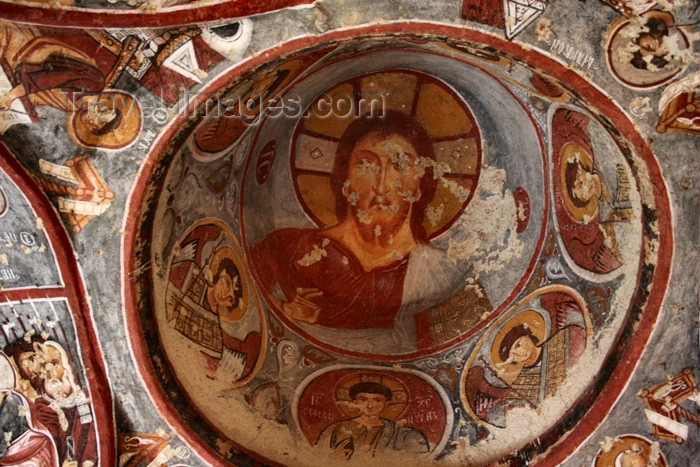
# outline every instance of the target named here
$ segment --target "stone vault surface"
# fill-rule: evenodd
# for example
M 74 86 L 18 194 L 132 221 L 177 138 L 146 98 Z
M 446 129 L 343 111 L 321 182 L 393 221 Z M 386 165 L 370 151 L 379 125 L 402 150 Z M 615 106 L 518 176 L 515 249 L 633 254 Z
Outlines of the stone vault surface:
M 1 417 L 0 463 L 68 466 L 405 464 L 410 465 L 691 465 L 698 454 L 697 158 L 700 130 L 699 4 L 695 0 L 663 2 L 453 1 L 371 3 L 362 1 L 274 2 L 165 2 L 77 1 L 46 5 L 14 0 L 0 2 L 0 333 Z

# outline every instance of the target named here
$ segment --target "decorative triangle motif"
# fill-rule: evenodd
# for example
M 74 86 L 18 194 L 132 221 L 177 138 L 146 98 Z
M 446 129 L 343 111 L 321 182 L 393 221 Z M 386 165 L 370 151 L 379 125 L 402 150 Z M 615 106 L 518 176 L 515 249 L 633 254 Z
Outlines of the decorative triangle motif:
M 192 41 L 187 41 L 168 57 L 163 63 L 164 66 L 198 83 L 202 83 L 201 79 L 196 73 L 199 68 Z
M 189 54 L 181 54 L 173 63 L 179 66 L 188 70 L 193 70 L 192 63 L 192 56 L 191 58 Z
M 506 37 L 510 40 L 518 34 L 527 26 L 542 14 L 546 6 L 546 1 L 530 0 L 504 0 L 504 5 L 506 13 L 505 21 Z

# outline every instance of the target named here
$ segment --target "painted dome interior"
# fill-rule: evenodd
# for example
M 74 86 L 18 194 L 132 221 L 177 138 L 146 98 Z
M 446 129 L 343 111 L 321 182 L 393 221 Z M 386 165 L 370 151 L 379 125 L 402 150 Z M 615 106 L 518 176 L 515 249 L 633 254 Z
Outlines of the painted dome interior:
M 697 276 L 696 222 L 700 80 L 696 39 L 700 14 L 699 2 L 552 2 L 402 1 L 380 7 L 361 0 L 249 2 L 79 0 L 51 9 L 19 0 L 0 0 L 0 328 L 0 411 L 5 437 L 0 446 L 0 465 L 20 465 L 22 458 L 53 466 L 356 465 L 691 465 L 698 452 L 698 299 L 691 279 Z

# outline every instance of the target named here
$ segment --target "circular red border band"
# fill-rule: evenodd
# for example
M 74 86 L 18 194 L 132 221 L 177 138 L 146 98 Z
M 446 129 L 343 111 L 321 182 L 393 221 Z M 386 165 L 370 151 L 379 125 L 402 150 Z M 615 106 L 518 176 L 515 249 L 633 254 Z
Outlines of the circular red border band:
M 193 5 L 168 8 L 160 12 L 151 12 L 139 9 L 83 9 L 70 7 L 56 8 L 23 5 L 8 1 L 0 1 L 0 18 L 11 21 L 41 25 L 61 27 L 94 28 L 106 29 L 166 27 L 239 18 L 297 6 L 312 4 L 316 0 L 224 0 L 215 5 L 201 6 L 197 2 Z
M 325 42 L 381 34 L 411 35 L 426 34 L 473 42 L 494 48 L 514 58 L 535 66 L 576 91 L 578 97 L 615 122 L 617 131 L 628 141 L 645 164 L 651 183 L 658 225 L 658 260 L 649 288 L 649 297 L 635 331 L 631 336 L 616 368 L 615 378 L 610 380 L 572 430 L 567 433 L 554 445 L 536 459 L 539 466 L 558 466 L 572 454 L 597 428 L 615 403 L 629 381 L 657 321 L 670 275 L 673 253 L 672 215 L 667 189 L 662 177 L 661 169 L 648 144 L 622 110 L 597 87 L 572 70 L 528 45 L 526 48 L 498 37 L 462 27 L 429 23 L 413 23 L 399 22 L 331 32 L 319 36 L 296 39 L 268 50 L 211 81 L 207 89 L 222 88 L 232 77 L 255 68 L 278 56 Z M 138 305 L 129 276 L 135 264 L 133 247 L 138 223 L 138 216 L 150 178 L 154 171 L 160 153 L 186 120 L 191 108 L 182 110 L 161 133 L 143 164 L 133 188 L 125 215 L 123 245 L 123 289 L 126 312 L 126 321 L 139 371 L 164 418 L 173 426 L 184 440 L 199 449 L 199 453 L 207 462 L 221 463 L 221 455 L 208 445 L 186 425 L 162 388 L 149 354 L 139 316 Z
M 437 55 L 457 60 L 477 69 L 489 76 L 502 86 L 506 92 L 512 96 L 515 102 L 523 108 L 533 126 L 540 148 L 540 154 L 542 158 L 543 176 L 544 210 L 545 216 L 541 223 L 539 235 L 529 262 L 522 276 L 506 297 L 490 312 L 488 317 L 477 323 L 460 336 L 449 341 L 422 349 L 399 355 L 385 354 L 374 354 L 346 349 L 323 341 L 300 327 L 286 315 L 269 304 L 275 316 L 292 330 L 310 342 L 322 348 L 346 356 L 366 360 L 372 360 L 376 363 L 385 362 L 402 362 L 409 361 L 435 354 L 463 343 L 480 332 L 509 306 L 523 289 L 535 268 L 546 238 L 549 222 L 550 198 L 546 195 L 549 191 L 549 178 L 546 174 L 547 152 L 544 136 L 533 115 L 516 95 L 490 72 L 477 64 L 463 61 L 456 57 L 443 55 L 431 50 L 404 49 L 405 52 Z M 243 246 L 247 254 L 250 247 L 246 239 L 244 207 L 245 203 L 245 193 L 241 191 L 240 202 L 241 235 Z M 256 270 L 248 254 L 246 258 L 256 283 L 260 282 Z M 251 149 L 242 173 L 247 173 L 254 159 Z M 332 60 L 324 64 L 318 71 L 343 61 L 348 57 L 344 57 L 337 60 Z M 251 146 L 253 150 L 258 142 L 261 127 L 256 133 Z M 353 55 L 353 57 L 372 53 L 376 50 L 366 50 Z M 470 193 L 470 202 L 476 191 Z M 484 131 L 479 128 L 480 134 Z M 268 298 L 264 296 L 266 303 Z M 385 51 L 391 49 L 381 49 Z

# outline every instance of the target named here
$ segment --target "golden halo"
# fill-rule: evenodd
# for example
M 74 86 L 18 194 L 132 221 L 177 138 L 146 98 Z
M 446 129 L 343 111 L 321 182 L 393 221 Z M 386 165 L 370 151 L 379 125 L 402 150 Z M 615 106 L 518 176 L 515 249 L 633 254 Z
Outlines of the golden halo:
M 292 148 L 292 176 L 298 199 L 307 215 L 321 228 L 338 224 L 335 209 L 335 197 L 332 191 L 330 177 L 333 169 L 338 141 L 349 124 L 359 115 L 366 115 L 374 110 L 378 116 L 385 110 L 398 111 L 414 117 L 424 126 L 431 139 L 437 162 L 447 168 L 426 211 L 422 224 L 428 235 L 434 237 L 447 230 L 462 212 L 473 196 L 481 167 L 481 135 L 477 122 L 461 96 L 440 80 L 427 74 L 404 70 L 387 70 L 353 77 L 328 88 L 315 99 L 297 125 Z
M 561 150 L 559 181 L 560 193 L 567 210 L 575 220 L 585 223 L 585 219 L 589 219 L 596 215 L 599 208 L 598 199 L 595 195 L 582 207 L 577 206 L 571 198 L 567 189 L 566 172 L 566 168 L 568 163 L 578 158 L 583 166 L 593 173 L 595 168 L 593 157 L 588 151 L 573 143 L 566 143 Z M 600 182 L 602 185 L 604 182 L 601 177 Z
M 566 294 L 573 299 L 581 310 L 585 326 L 587 339 L 591 339 L 593 335 L 593 328 L 586 302 L 577 290 L 562 284 L 549 284 L 532 291 L 518 301 L 497 319 L 481 337 L 466 362 L 465 368 L 460 377 L 460 398 L 463 406 L 470 418 L 480 425 L 486 427 L 495 426 L 480 418 L 475 412 L 476 408 L 471 406 L 466 393 L 467 377 L 471 368 L 477 366 L 482 366 L 482 357 L 491 359 L 491 365 L 502 361 L 498 356 L 498 349 L 506 333 L 514 326 L 528 320 L 536 321 L 532 323 L 528 322 L 528 326 L 533 326 L 533 335 L 543 336 L 543 340 L 549 337 L 546 330 L 545 311 L 539 312 L 527 307 L 533 302 L 539 298 L 552 293 Z M 486 348 L 491 337 L 495 332 L 491 355 L 486 354 L 490 350 Z M 537 324 L 541 318 L 544 324 Z M 528 313 L 522 317 L 518 318 L 522 313 Z M 538 316 L 530 314 L 535 312 Z
M 76 144 L 90 148 L 113 149 L 122 149 L 136 140 L 140 133 L 142 124 L 142 111 L 139 103 L 133 96 L 121 91 L 106 91 L 100 94 L 83 96 L 83 100 L 87 100 L 90 107 L 94 105 L 101 109 L 118 110 L 121 115 L 121 120 L 116 128 L 104 134 L 98 135 L 92 132 L 85 124 L 82 119 L 83 111 L 79 109 L 74 110 L 68 117 L 68 124 L 69 134 Z
M 610 448 L 606 451 L 601 449 L 595 459 L 593 467 L 602 467 L 615 466 L 617 458 L 625 451 L 633 449 L 634 443 L 641 449 L 641 453 L 648 461 L 651 451 L 651 442 L 643 437 L 636 435 L 623 435 L 613 440 Z M 663 454 L 659 453 L 658 464 L 659 467 L 666 467 L 667 464 Z
M 356 384 L 362 382 L 372 382 L 381 384 L 389 388 L 392 393 L 392 399 L 388 401 L 384 410 L 380 413 L 380 417 L 395 421 L 404 411 L 408 403 L 408 391 L 405 385 L 401 381 L 394 377 L 385 374 L 375 373 L 354 373 L 344 377 L 336 384 L 334 393 L 336 404 L 348 418 L 354 418 L 362 414 L 354 405 L 349 393 L 351 387 Z
M 528 327 L 541 344 L 546 340 L 547 334 L 545 321 L 541 314 L 534 310 L 526 310 L 518 313 L 504 324 L 498 331 L 491 347 L 491 362 L 496 363 L 503 363 L 499 355 L 499 349 L 504 338 L 510 330 L 517 326 L 522 324 Z
M 208 266 L 212 277 L 215 275 L 222 260 L 226 258 L 230 259 L 234 264 L 238 270 L 239 277 L 238 284 L 239 289 L 242 291 L 242 295 L 236 308 L 230 311 L 219 311 L 220 320 L 226 322 L 234 322 L 240 320 L 248 309 L 248 303 L 249 299 L 247 287 L 247 278 L 245 275 L 245 271 L 241 266 L 241 262 L 239 256 L 229 247 L 222 247 L 217 250 Z

